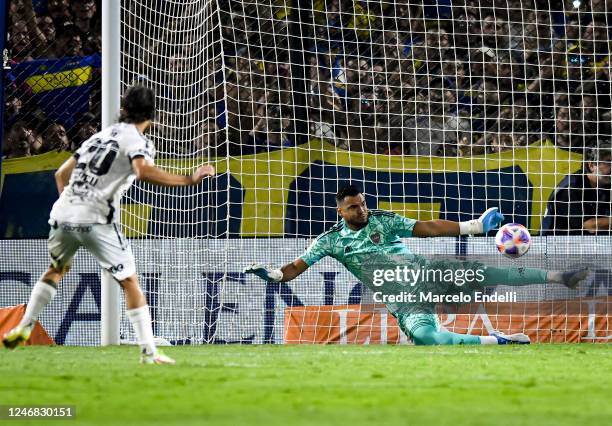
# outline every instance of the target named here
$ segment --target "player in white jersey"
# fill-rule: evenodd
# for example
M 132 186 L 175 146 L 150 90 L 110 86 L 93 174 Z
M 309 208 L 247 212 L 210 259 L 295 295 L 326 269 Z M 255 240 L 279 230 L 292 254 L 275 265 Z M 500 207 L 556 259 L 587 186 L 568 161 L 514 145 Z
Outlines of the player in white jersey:
M 127 90 L 122 99 L 119 122 L 99 132 L 83 143 L 76 153 L 61 166 L 55 174 L 56 183 L 60 196 L 52 208 L 49 222 L 51 226 L 48 245 L 51 264 L 33 288 L 24 317 L 18 325 L 3 337 L 4 347 L 11 348 L 28 339 L 36 319 L 55 294 L 60 280 L 69 268 L 73 257 L 79 247 L 83 246 L 93 255 L 102 267 L 110 272 L 124 290 L 128 317 L 134 328 L 141 350 L 141 362 L 149 364 L 173 364 L 174 360 L 160 353 L 154 343 L 150 314 L 146 299 L 139 286 L 134 259 L 130 246 L 117 225 L 120 198 L 136 178 L 154 184 L 166 186 L 183 186 L 199 184 L 204 178 L 215 174 L 214 168 L 209 165 L 202 166 L 189 176 L 170 174 L 154 165 L 155 150 L 152 143 L 143 134 L 149 128 L 155 112 L 155 96 L 152 90 L 141 86 L 133 86 Z

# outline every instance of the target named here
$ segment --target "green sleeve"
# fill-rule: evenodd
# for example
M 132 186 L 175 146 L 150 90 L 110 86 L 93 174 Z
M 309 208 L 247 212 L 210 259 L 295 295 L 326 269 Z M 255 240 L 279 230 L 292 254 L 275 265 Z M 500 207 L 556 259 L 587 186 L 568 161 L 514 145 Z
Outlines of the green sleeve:
M 393 215 L 395 216 L 389 218 L 388 225 L 391 227 L 391 231 L 395 233 L 400 237 L 412 237 L 413 229 L 417 221 L 415 219 L 407 218 L 397 214 Z
M 321 259 L 331 254 L 331 243 L 329 235 L 323 234 L 316 238 L 313 242 L 307 249 L 304 254 L 299 257 L 309 266 L 313 266 L 312 265 Z

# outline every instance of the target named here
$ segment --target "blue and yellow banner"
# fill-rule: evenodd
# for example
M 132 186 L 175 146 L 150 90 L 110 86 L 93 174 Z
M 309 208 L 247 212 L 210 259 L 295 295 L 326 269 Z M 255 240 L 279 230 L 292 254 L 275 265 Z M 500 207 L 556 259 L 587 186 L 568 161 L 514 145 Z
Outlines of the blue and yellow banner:
M 397 156 L 342 152 L 324 141 L 313 140 L 301 146 L 246 156 L 218 159 L 214 161 L 219 175 L 194 188 L 152 188 L 147 185 L 134 185 L 123 199 L 123 222 L 126 234 L 132 237 L 147 235 L 162 237 L 236 237 L 240 236 L 309 237 L 318 235 L 337 221 L 334 198 L 339 184 L 348 181 L 357 183 L 363 187 L 369 207 L 392 210 L 406 216 L 422 220 L 434 219 L 467 220 L 476 217 L 489 207 L 498 206 L 508 220 L 525 224 L 535 233 L 539 231 L 548 198 L 557 185 L 566 175 L 578 171 L 582 165 L 582 156 L 556 148 L 548 140 L 502 153 L 466 158 Z M 52 173 L 70 154 L 47 153 L 39 156 L 5 161 L 2 170 L 2 191 L 0 197 L 0 238 L 44 238 L 48 232 L 47 219 L 51 207 L 57 196 Z M 200 161 L 165 160 L 158 163 L 189 173 Z
M 13 83 L 25 91 L 31 94 L 34 100 L 50 120 L 62 123 L 66 128 L 70 128 L 78 117 L 89 110 L 89 98 L 94 78 L 94 71 L 101 66 L 101 58 L 99 53 L 84 57 L 70 57 L 55 59 L 42 59 L 25 62 L 14 65 L 9 73 L 9 77 Z

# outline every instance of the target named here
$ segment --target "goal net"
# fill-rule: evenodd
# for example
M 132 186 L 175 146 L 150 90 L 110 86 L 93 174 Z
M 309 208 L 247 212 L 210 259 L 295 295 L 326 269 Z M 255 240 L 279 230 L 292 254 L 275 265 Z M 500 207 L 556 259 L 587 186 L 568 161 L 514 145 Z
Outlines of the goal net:
M 122 86 L 138 81 L 157 90 L 158 116 L 149 136 L 157 148 L 157 163 L 170 171 L 186 174 L 202 163 L 214 163 L 219 174 L 194 188 L 166 189 L 139 182 L 123 199 L 122 224 L 134 247 L 139 271 L 153 313 L 155 333 L 175 344 L 317 342 L 404 342 L 387 311 L 373 300 L 372 291 L 328 257 L 291 283 L 267 283 L 241 272 L 253 261 L 279 266 L 301 255 L 311 240 L 338 221 L 334 197 L 339 185 L 350 181 L 362 187 L 369 207 L 392 211 L 417 220 L 444 219 L 462 221 L 476 218 L 489 207 L 498 207 L 508 221 L 525 224 L 535 238 L 529 254 L 513 262 L 498 255 L 491 235 L 477 238 L 407 239 L 411 251 L 424 255 L 477 258 L 501 267 L 524 266 L 564 269 L 587 261 L 597 266 L 585 286 L 573 291 L 554 285 L 529 285 L 515 289 L 518 303 L 475 309 L 460 322 L 456 314 L 442 315 L 443 325 L 459 331 L 523 330 L 541 341 L 581 341 L 610 335 L 607 312 L 597 307 L 598 298 L 609 296 L 609 225 L 587 219 L 610 215 L 609 183 L 604 187 L 611 160 L 605 153 L 610 127 L 609 11 L 604 1 L 544 2 L 526 0 L 474 1 L 257 0 L 251 1 L 216 0 L 125 2 L 122 7 Z M 586 179 L 593 182 L 595 198 L 560 200 L 554 217 L 546 209 L 558 186 L 579 190 Z M 131 329 L 124 317 L 121 336 L 131 340 Z M 600 169 L 588 169 L 587 153 Z M 508 290 L 504 286 L 486 290 L 491 294 Z

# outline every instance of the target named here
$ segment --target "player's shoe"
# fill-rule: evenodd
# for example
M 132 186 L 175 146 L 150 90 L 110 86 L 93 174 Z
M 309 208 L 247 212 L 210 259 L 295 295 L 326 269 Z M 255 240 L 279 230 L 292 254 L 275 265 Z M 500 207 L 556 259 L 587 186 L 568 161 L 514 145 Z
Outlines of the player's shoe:
M 163 364 L 173 365 L 176 363 L 175 360 L 165 355 L 159 351 L 155 354 L 143 352 L 141 355 L 140 362 L 142 364 L 150 364 L 165 365 Z
M 3 338 L 2 342 L 5 347 L 9 349 L 13 349 L 19 345 L 20 343 L 25 342 L 29 339 L 33 328 L 33 324 L 28 326 L 24 326 L 22 327 L 18 326 L 9 331 Z
M 496 331 L 490 334 L 495 337 L 496 337 L 499 345 L 506 344 L 530 344 L 530 339 L 527 335 L 522 333 L 518 333 L 507 335 L 498 331 Z
M 564 272 L 562 275 L 562 284 L 571 289 L 575 289 L 581 281 L 583 281 L 589 275 L 589 271 L 586 267 L 582 269 L 572 270 Z

